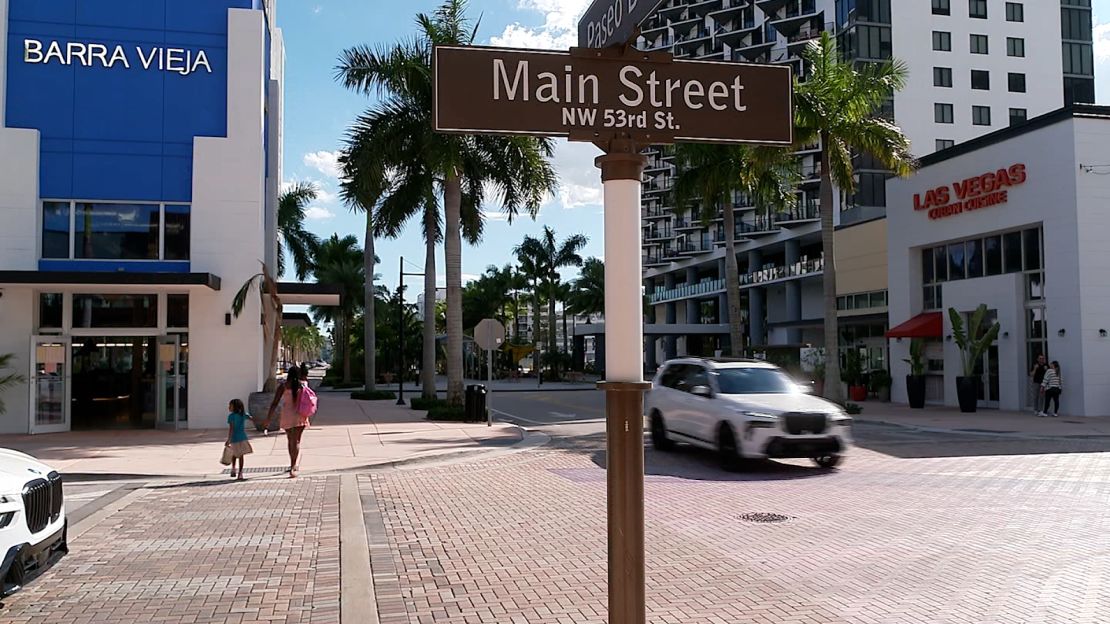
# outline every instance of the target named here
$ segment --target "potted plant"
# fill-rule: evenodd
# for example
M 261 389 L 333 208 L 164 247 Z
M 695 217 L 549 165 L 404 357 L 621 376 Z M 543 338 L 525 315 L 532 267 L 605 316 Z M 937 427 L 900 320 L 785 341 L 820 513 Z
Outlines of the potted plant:
M 882 402 L 889 402 L 892 382 L 891 376 L 887 370 L 883 369 L 877 369 L 870 372 L 869 383 L 871 392 Z
M 866 400 L 868 389 L 864 382 L 864 378 L 862 366 L 862 359 L 857 349 L 851 349 L 846 353 L 844 371 L 841 379 L 848 385 L 849 395 L 852 401 L 862 402 Z
M 810 349 L 805 356 L 803 369 L 809 368 L 814 378 L 813 381 L 813 393 L 817 396 L 824 396 L 825 360 L 825 353 L 823 348 Z
M 965 331 L 963 317 L 953 308 L 949 308 L 949 314 L 952 326 L 952 334 L 960 350 L 963 369 L 963 376 L 957 378 L 957 396 L 961 412 L 968 413 L 976 412 L 981 379 L 975 375 L 975 368 L 985 350 L 996 341 L 1000 328 L 997 322 L 990 327 L 984 330 L 982 324 L 988 312 L 986 304 L 980 304 L 968 321 L 967 331 Z
M 921 409 L 925 407 L 926 387 L 925 364 L 924 356 L 925 342 L 921 339 L 916 338 L 911 341 L 910 348 L 910 358 L 903 360 L 910 365 L 910 374 L 906 376 L 906 382 L 908 401 L 911 408 L 916 409 Z

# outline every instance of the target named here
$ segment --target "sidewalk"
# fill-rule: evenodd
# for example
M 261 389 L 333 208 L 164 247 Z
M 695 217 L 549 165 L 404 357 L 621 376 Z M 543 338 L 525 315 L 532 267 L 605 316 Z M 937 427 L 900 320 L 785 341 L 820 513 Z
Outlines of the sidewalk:
M 496 379 L 490 382 L 485 379 L 464 379 L 464 386 L 474 384 L 484 385 L 496 392 L 540 392 L 597 390 L 597 380 L 588 376 L 581 381 L 545 381 L 541 386 L 536 378 L 521 378 L 516 380 L 504 379 Z M 437 375 L 436 382 L 437 392 L 442 394 L 446 392 L 447 382 L 446 377 Z M 420 384 L 406 382 L 405 387 L 406 398 L 415 393 L 419 392 Z M 398 384 L 377 384 L 377 388 L 381 390 L 397 391 Z M 321 388 L 326 392 L 330 388 Z
M 901 405 L 869 401 L 861 404 L 864 412 L 854 418 L 859 422 L 878 423 L 928 430 L 976 434 L 1003 435 L 1018 437 L 1049 437 L 1082 438 L 1110 436 L 1110 419 L 1075 417 L 1041 418 L 1027 412 L 1008 412 L 993 410 L 981 410 L 972 414 L 962 414 L 957 408 L 939 407 L 928 407 L 918 410 Z
M 371 467 L 482 449 L 506 448 L 522 441 L 524 433 L 517 426 L 495 422 L 491 428 L 482 423 L 431 422 L 425 419 L 425 412 L 395 405 L 393 401 L 362 402 L 350 400 L 346 394 L 320 393 L 319 412 L 302 438 L 301 474 L 312 474 Z M 178 431 L 95 431 L 37 435 L 0 435 L 0 446 L 28 453 L 69 475 L 194 477 L 219 475 L 227 468 L 218 464 L 226 434 L 224 430 Z M 247 473 L 279 472 L 288 466 L 286 436 L 280 432 L 263 435 L 252 430 L 248 431 L 254 452 L 246 458 Z

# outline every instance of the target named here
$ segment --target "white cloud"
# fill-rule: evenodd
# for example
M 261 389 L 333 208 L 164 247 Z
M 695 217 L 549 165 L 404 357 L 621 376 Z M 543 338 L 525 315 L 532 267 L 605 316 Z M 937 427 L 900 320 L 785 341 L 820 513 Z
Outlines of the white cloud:
M 1096 101 L 1103 104 L 1110 103 L 1110 63 L 1110 22 L 1101 22 L 1094 25 L 1094 53 L 1096 64 L 1095 72 L 1096 82 Z
M 1094 26 L 1094 51 L 1095 57 L 1099 62 L 1110 60 L 1110 22 L 1105 23 L 1099 23 Z
M 559 177 L 558 201 L 563 209 L 573 209 L 588 206 L 600 206 L 603 200 L 600 170 L 594 165 L 594 159 L 601 153 L 594 145 L 587 143 L 560 142 L 556 144 L 553 165 Z
M 590 3 L 590 0 L 518 0 L 518 9 L 538 12 L 544 14 L 544 24 L 538 27 L 526 27 L 517 22 L 506 26 L 501 35 L 492 37 L 490 41 L 492 45 L 523 48 L 548 49 L 566 49 L 577 44 L 577 21 Z
M 340 171 L 337 152 L 330 152 L 321 150 L 319 151 L 305 154 L 303 158 L 304 164 L 331 178 L 338 179 L 340 175 Z
M 329 183 L 320 180 L 308 178 L 303 180 L 295 178 L 294 179 L 283 181 L 280 188 L 280 192 L 284 193 L 291 189 L 295 184 L 302 183 L 312 183 L 317 189 L 316 203 L 331 206 L 337 205 L 340 199 L 338 193 L 331 190 Z
M 335 213 L 328 209 L 320 206 L 312 206 L 306 209 L 305 214 L 305 219 L 314 221 L 329 220 L 335 218 Z
M 507 221 L 508 217 L 505 213 L 495 210 L 483 210 L 482 213 L 483 217 L 488 221 Z
M 320 14 L 323 9 L 324 8 L 320 5 L 316 5 L 312 10 L 313 14 Z

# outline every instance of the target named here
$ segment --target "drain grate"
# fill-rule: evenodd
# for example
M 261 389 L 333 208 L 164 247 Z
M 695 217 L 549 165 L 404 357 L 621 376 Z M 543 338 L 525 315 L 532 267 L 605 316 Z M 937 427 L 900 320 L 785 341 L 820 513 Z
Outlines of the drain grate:
M 760 512 L 740 514 L 739 519 L 745 522 L 756 523 L 782 523 L 793 519 L 792 517 L 776 513 Z
M 243 471 L 247 474 L 262 474 L 281 473 L 289 471 L 289 467 L 246 467 Z M 228 468 L 222 470 L 220 474 L 230 475 L 232 469 Z

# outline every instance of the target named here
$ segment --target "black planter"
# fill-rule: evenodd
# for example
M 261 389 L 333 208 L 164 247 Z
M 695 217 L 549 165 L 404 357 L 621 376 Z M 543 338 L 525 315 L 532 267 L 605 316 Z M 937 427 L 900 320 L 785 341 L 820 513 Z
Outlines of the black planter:
M 906 382 L 908 401 L 911 408 L 917 409 L 921 409 L 925 407 L 926 387 L 926 377 L 922 376 L 906 375 Z
M 981 379 L 977 377 L 957 377 L 957 395 L 961 413 L 973 413 L 977 412 L 978 394 L 981 382 Z

